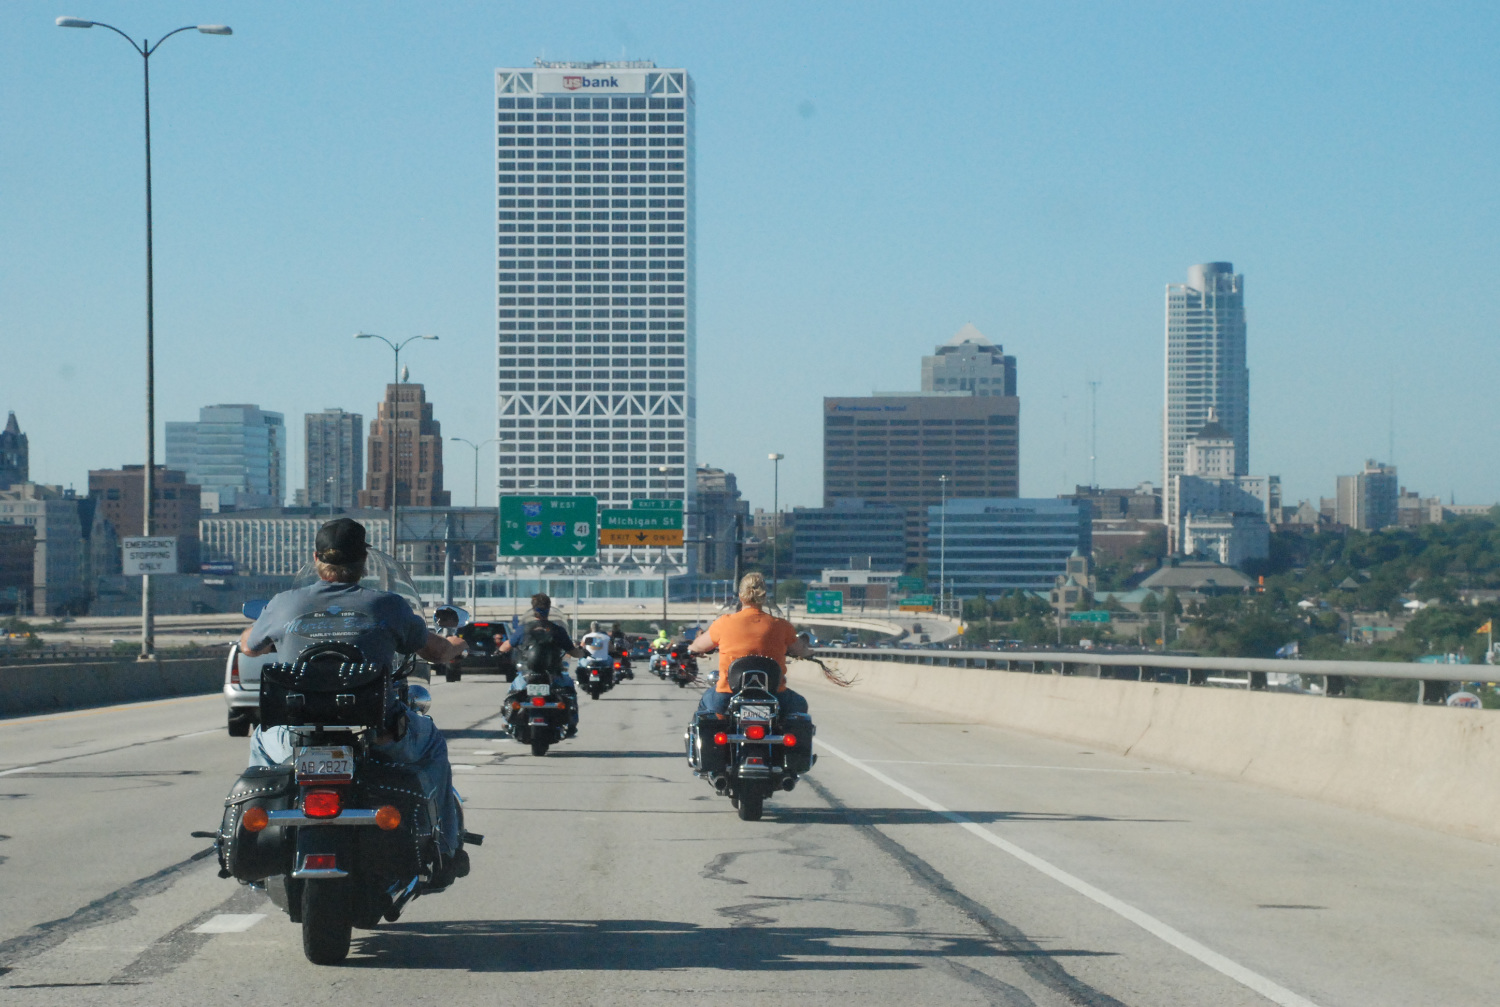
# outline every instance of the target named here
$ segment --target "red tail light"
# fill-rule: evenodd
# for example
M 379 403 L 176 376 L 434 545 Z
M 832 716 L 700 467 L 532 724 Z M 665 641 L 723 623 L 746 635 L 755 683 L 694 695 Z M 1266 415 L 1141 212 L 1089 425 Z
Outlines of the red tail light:
M 745 728 L 746 737 L 751 740 L 758 741 L 766 737 L 766 729 L 763 725 L 757 724 L 753 724 Z
M 724 745 L 728 743 L 728 735 L 724 732 L 718 732 L 713 737 L 714 744 L 719 745 Z
M 617 661 L 614 663 L 614 667 L 617 671 L 622 668 L 621 662 Z
M 784 745 L 789 748 L 797 746 L 797 741 L 796 736 L 790 733 L 786 733 L 784 736 Z
M 540 707 L 545 706 L 546 698 L 542 696 L 534 696 L 531 700 L 532 706 Z
M 337 870 L 336 854 L 323 854 L 309 853 L 304 856 L 303 870 Z
M 238 664 L 240 654 L 238 648 L 235 648 L 232 658 L 229 678 L 230 684 L 237 686 L 240 685 L 240 674 Z
M 307 817 L 316 818 L 330 818 L 338 816 L 341 810 L 341 800 L 338 791 L 329 789 L 308 790 L 304 795 L 303 802 L 303 812 Z

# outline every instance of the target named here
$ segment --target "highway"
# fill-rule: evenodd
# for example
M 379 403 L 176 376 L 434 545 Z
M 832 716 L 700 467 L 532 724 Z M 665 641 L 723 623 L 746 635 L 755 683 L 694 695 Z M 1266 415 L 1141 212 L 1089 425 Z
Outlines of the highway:
M 486 834 L 471 875 L 445 894 L 417 900 L 397 924 L 357 934 L 348 965 L 321 969 L 304 961 L 298 929 L 257 893 L 216 877 L 216 864 L 190 830 L 217 828 L 221 799 L 244 761 L 245 741 L 227 738 L 217 695 L 0 720 L 0 1003 L 19 1005 L 298 1003 L 764 1004 L 1235 1005 L 1492 1004 L 1499 984 L 1496 847 L 1254 788 L 900 706 L 816 683 L 798 666 L 818 726 L 819 763 L 796 791 L 770 802 L 763 822 L 743 823 L 682 762 L 680 732 L 696 696 L 641 674 L 596 703 L 585 698 L 580 736 L 539 760 L 506 738 L 495 710 L 504 684 L 484 677 L 434 685 L 434 714 L 446 731 L 470 829 Z

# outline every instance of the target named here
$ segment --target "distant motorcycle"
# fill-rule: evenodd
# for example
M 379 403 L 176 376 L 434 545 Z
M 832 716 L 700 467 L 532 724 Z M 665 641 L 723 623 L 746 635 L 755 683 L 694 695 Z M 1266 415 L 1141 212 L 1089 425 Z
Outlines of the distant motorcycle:
M 544 756 L 552 745 L 564 739 L 571 717 L 567 695 L 553 685 L 550 675 L 544 673 L 528 675 L 524 690 L 513 691 L 506 699 L 503 711 L 510 735 L 520 743 L 529 745 L 534 756 Z
M 580 689 L 587 692 L 593 700 L 598 700 L 606 692 L 613 688 L 617 681 L 616 677 L 618 662 L 613 659 L 601 659 L 585 658 L 578 663 L 577 670 L 578 685 Z
M 686 644 L 674 646 L 667 651 L 664 678 L 683 688 L 696 682 L 698 677 L 698 667 L 696 657 L 689 650 Z
M 706 779 L 720 796 L 728 796 L 742 821 L 760 820 L 766 798 L 779 791 L 792 791 L 799 778 L 813 766 L 812 741 L 816 729 L 807 714 L 783 714 L 774 689 L 782 673 L 777 661 L 763 657 L 744 657 L 732 662 L 728 675 L 733 692 L 725 715 L 710 713 L 696 715 L 685 736 L 687 761 L 696 776 Z

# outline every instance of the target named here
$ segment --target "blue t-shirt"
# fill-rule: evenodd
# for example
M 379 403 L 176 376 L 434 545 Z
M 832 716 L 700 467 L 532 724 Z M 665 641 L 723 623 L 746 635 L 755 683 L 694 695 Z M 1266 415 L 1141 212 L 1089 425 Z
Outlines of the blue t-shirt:
M 359 585 L 321 581 L 315 584 L 278 594 L 270 600 L 250 631 L 250 648 L 258 651 L 274 643 L 280 661 L 292 662 L 304 649 L 317 643 L 340 642 L 356 645 L 370 662 L 394 667 L 397 653 L 413 654 L 423 646 L 428 635 L 424 620 L 397 594 L 365 588 Z

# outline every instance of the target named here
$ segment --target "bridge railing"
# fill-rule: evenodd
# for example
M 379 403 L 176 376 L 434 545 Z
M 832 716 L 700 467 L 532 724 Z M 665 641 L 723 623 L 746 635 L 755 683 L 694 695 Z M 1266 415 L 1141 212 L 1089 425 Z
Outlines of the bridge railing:
M 1039 651 L 815 647 L 817 656 L 891 662 L 977 668 L 1037 674 L 1054 674 L 1182 684 L 1193 686 L 1235 686 L 1257 691 L 1269 689 L 1269 675 L 1298 675 L 1304 680 L 1321 678 L 1321 696 L 1345 696 L 1351 679 L 1372 678 L 1418 681 L 1417 703 L 1443 704 L 1456 682 L 1500 680 L 1500 670 L 1487 665 L 1434 664 L 1369 661 L 1295 660 L 1198 656 L 1177 654 L 1047 650 Z

